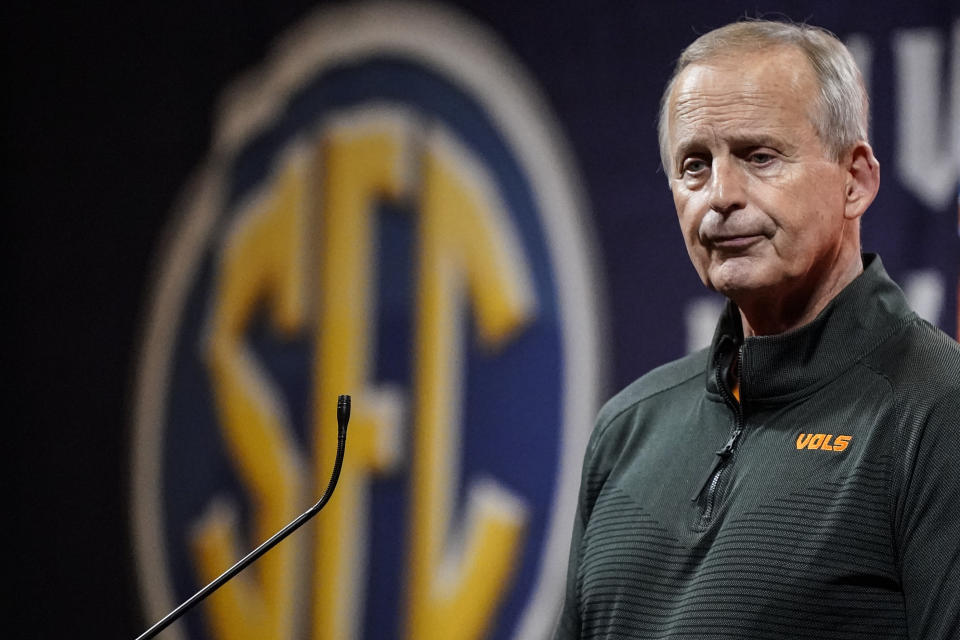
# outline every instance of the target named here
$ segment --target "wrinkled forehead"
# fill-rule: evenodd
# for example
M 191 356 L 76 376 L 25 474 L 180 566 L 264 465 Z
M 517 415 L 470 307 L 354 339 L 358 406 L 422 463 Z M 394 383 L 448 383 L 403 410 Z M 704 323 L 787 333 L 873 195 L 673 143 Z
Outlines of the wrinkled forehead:
M 716 129 L 727 124 L 736 127 L 779 127 L 812 123 L 818 92 L 818 86 L 810 64 L 802 52 L 795 48 L 781 47 L 776 49 L 727 54 L 689 65 L 676 78 L 669 100 L 670 139 L 674 139 L 681 132 L 705 123 Z

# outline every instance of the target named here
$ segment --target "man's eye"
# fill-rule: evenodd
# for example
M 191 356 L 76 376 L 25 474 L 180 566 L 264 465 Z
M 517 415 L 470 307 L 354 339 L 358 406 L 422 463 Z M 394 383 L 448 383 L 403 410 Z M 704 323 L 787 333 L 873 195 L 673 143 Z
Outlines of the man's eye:
M 765 165 L 773 161 L 775 158 L 773 154 L 757 152 L 749 155 L 749 160 L 752 164 L 759 165 Z
M 706 169 L 707 167 L 706 163 L 702 160 L 696 159 L 689 159 L 683 165 L 683 174 L 696 174 Z

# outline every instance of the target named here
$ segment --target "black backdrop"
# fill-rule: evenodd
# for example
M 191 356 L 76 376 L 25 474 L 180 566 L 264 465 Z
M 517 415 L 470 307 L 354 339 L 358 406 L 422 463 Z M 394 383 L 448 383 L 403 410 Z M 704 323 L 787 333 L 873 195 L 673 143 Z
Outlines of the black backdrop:
M 263 58 L 274 39 L 315 5 L 294 0 L 268 2 L 125 3 L 4 8 L 5 53 L 4 217 L 13 227 L 5 237 L 13 269 L 7 315 L 15 320 L 7 333 L 12 349 L 7 427 L 13 438 L 15 509 L 6 519 L 17 533 L 10 605 L 30 624 L 26 637 L 132 637 L 144 627 L 135 581 L 127 512 L 131 388 L 149 278 L 177 195 L 208 149 L 217 96 L 231 80 Z M 960 11 L 950 2 L 873 2 L 868 17 L 857 2 L 669 3 L 521 3 L 476 0 L 453 3 L 496 32 L 539 82 L 570 142 L 591 202 L 608 302 L 611 391 L 650 367 L 683 352 L 683 340 L 668 329 L 680 323 L 677 299 L 699 293 L 699 284 L 686 259 L 657 162 L 654 123 L 657 97 L 676 53 L 699 32 L 742 16 L 773 11 L 826 26 L 845 36 L 855 31 L 876 37 L 875 66 L 889 65 L 888 34 L 897 29 L 931 26 L 947 36 Z M 885 172 L 876 218 L 883 222 L 864 228 L 866 246 L 880 250 L 893 275 L 928 267 L 940 271 L 948 283 L 938 323 L 953 333 L 956 320 L 957 243 L 955 206 L 901 218 L 904 208 L 924 209 L 894 179 L 891 79 L 878 72 L 873 83 L 878 154 Z M 664 309 L 663 339 L 643 340 L 634 323 L 653 309 Z M 672 287 L 653 288 L 640 276 L 653 269 L 670 274 Z

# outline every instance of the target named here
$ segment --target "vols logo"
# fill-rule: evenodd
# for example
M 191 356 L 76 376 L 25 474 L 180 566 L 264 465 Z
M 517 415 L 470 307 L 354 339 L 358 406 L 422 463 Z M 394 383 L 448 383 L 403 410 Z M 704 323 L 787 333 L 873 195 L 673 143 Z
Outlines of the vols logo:
M 820 433 L 814 434 L 802 433 L 797 437 L 796 446 L 798 450 L 803 449 L 831 451 L 843 451 L 849 446 L 852 436 L 848 435 L 841 435 L 835 436 L 831 434 L 826 434 Z
M 547 638 L 561 598 L 570 526 L 573 520 L 580 458 L 596 406 L 599 373 L 594 282 L 576 177 L 531 82 L 489 34 L 446 8 L 385 2 L 316 13 L 282 42 L 273 58 L 228 93 L 211 155 L 187 194 L 157 279 L 140 364 L 136 402 L 133 479 L 133 524 L 146 613 L 155 620 L 313 503 L 327 482 L 336 449 L 335 399 L 340 392 L 353 395 L 353 415 L 339 487 L 324 512 L 185 617 L 170 637 L 230 640 L 401 638 L 412 639 Z

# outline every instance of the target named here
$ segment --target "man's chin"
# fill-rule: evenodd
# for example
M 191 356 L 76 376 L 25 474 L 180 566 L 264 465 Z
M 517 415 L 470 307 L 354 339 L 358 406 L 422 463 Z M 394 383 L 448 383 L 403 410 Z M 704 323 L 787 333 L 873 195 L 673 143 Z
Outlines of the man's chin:
M 763 271 L 757 268 L 756 262 L 751 260 L 738 260 L 734 262 L 743 264 L 731 264 L 735 261 L 727 261 L 718 267 L 710 270 L 707 286 L 712 289 L 735 301 L 738 297 L 760 295 L 770 287 L 772 283 L 765 277 Z
M 721 287 L 715 287 L 714 290 L 732 300 L 740 306 L 743 306 L 743 301 L 749 300 L 763 295 L 765 288 L 757 286 L 753 286 L 749 283 L 738 283 L 727 284 Z

